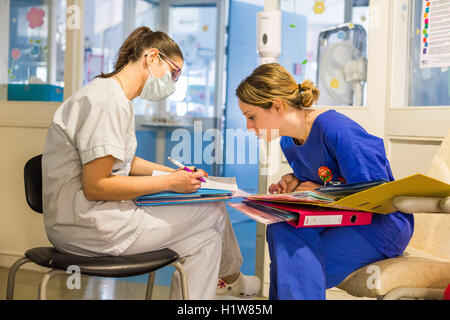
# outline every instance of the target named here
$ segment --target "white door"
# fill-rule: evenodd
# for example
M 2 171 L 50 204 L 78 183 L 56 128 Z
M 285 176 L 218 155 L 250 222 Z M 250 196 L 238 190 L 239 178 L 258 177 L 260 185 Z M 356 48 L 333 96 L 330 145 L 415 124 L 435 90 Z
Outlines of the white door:
M 432 20 L 441 9 L 434 6 L 436 2 L 431 2 L 429 9 L 433 18 L 426 17 L 422 7 L 430 2 L 419 0 L 400 0 L 390 2 L 393 19 L 391 55 L 390 82 L 389 103 L 387 107 L 386 120 L 385 140 L 388 148 L 388 152 L 394 175 L 398 179 L 418 172 L 426 174 L 431 161 L 450 127 L 450 80 L 449 61 L 440 67 L 432 68 L 420 68 L 421 54 L 425 48 L 424 41 L 434 44 L 433 36 L 437 33 L 441 40 L 439 46 L 450 46 L 450 35 L 443 38 L 438 34 L 442 28 L 439 24 L 447 25 L 444 29 L 448 33 L 449 16 L 442 22 Z M 444 1 L 443 5 L 450 9 L 450 1 Z M 425 26 L 424 21 L 430 18 L 429 25 Z

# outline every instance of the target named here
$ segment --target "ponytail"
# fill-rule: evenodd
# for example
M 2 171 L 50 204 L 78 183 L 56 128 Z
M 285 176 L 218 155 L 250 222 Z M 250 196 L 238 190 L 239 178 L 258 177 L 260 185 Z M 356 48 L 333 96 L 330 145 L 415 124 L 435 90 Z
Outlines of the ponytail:
M 139 60 L 142 56 L 145 50 L 152 48 L 156 48 L 169 58 L 175 58 L 175 57 L 183 59 L 183 54 L 178 46 L 166 33 L 159 31 L 152 31 L 149 27 L 141 26 L 134 30 L 123 43 L 119 50 L 117 61 L 116 61 L 113 72 L 109 73 L 103 73 L 95 78 L 108 78 L 118 73 L 129 63 L 133 63 Z

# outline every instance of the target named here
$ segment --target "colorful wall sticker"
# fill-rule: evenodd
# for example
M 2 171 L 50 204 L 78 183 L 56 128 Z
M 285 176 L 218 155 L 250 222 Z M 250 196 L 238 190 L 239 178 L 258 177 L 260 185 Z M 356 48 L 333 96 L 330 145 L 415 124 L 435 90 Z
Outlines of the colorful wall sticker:
M 325 0 L 313 0 L 315 1 L 314 5 L 313 10 L 315 14 L 323 14 L 325 10 Z
M 330 86 L 334 89 L 338 89 L 340 87 L 340 83 L 338 79 L 337 78 L 333 78 L 330 84 Z
M 44 24 L 44 20 L 43 19 L 45 15 L 45 11 L 41 9 L 36 7 L 31 7 L 26 16 L 26 19 L 29 23 L 29 27 L 33 29 L 40 27 Z
M 15 62 L 19 59 L 21 55 L 21 51 L 19 49 L 15 48 L 11 50 L 12 65 L 11 66 L 8 70 L 9 78 L 11 79 L 15 79 L 15 77 L 13 74 L 15 66 Z

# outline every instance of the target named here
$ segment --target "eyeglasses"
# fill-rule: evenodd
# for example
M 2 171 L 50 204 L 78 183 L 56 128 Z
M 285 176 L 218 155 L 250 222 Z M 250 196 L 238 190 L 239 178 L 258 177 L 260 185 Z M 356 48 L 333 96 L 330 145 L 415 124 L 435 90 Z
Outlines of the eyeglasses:
M 181 73 L 181 68 L 174 62 L 170 59 L 164 54 L 161 52 L 158 53 L 163 56 L 165 60 L 166 60 L 176 69 L 173 71 L 171 71 L 171 78 L 173 82 L 176 82 L 178 79 Z M 149 54 L 145 54 L 146 57 Z
M 174 66 L 176 70 L 172 71 L 171 72 L 171 77 L 173 82 L 176 82 L 178 79 L 181 73 L 181 68 L 170 59 L 164 54 L 161 52 L 159 53 L 169 62 Z

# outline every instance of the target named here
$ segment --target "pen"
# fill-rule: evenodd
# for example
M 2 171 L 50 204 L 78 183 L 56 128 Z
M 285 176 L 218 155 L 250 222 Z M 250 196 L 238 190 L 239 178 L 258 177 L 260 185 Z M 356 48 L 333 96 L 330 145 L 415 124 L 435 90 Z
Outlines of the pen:
M 189 172 L 193 172 L 192 170 L 187 167 L 176 160 L 170 157 L 168 157 L 169 161 L 170 161 L 179 168 Z M 197 179 L 201 180 L 199 181 L 206 182 L 206 180 L 205 180 L 201 177 Z

